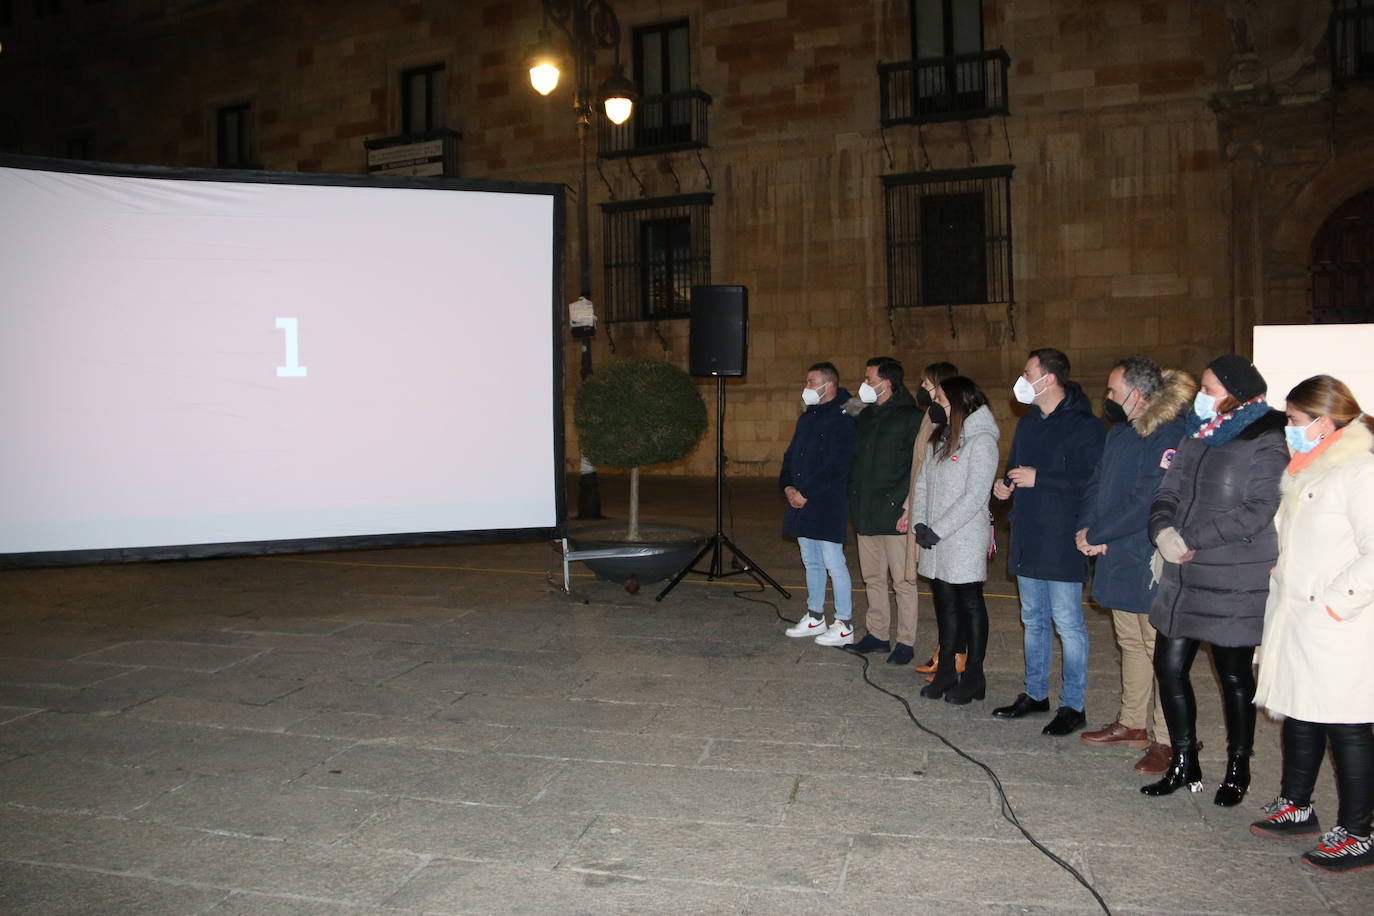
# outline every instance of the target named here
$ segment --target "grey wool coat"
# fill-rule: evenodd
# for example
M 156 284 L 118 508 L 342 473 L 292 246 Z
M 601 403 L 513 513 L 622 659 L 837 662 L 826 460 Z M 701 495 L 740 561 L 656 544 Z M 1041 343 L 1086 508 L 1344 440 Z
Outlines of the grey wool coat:
M 923 523 L 942 539 L 936 546 L 921 550 L 919 565 L 920 575 L 954 584 L 981 582 L 987 579 L 987 555 L 990 543 L 988 504 L 991 488 L 1000 460 L 998 443 L 1000 432 L 989 408 L 985 405 L 966 417 L 959 444 L 947 457 L 939 453 L 939 443 L 932 439 L 918 476 L 910 517 L 911 524 Z

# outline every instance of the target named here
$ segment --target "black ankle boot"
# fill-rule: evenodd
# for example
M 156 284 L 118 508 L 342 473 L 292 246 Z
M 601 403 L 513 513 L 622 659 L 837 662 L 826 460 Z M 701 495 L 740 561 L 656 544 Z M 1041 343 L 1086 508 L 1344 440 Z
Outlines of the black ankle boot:
M 1174 746 L 1170 767 L 1160 781 L 1140 787 L 1142 794 L 1155 797 L 1168 795 L 1186 786 L 1190 792 L 1200 792 L 1202 788 L 1202 779 L 1196 744 L 1190 741 L 1187 745 Z
M 984 700 L 986 690 L 986 682 L 980 665 L 975 668 L 971 662 L 968 667 L 959 677 L 957 683 L 946 691 L 944 697 L 945 702 L 957 705 L 964 705 L 973 700 Z
M 942 656 L 936 673 L 932 681 L 920 689 L 920 696 L 930 699 L 940 699 L 956 685 L 959 677 L 952 653 L 946 657 Z
M 1250 771 L 1249 767 L 1250 751 L 1247 749 L 1228 753 L 1227 767 L 1225 775 L 1214 797 L 1214 805 L 1225 807 L 1236 806 L 1243 800 L 1250 784 Z

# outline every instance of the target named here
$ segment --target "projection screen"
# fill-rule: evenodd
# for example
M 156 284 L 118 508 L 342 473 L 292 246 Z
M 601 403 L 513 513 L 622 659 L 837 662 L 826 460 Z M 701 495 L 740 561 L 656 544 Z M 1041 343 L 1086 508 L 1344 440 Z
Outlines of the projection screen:
M 560 277 L 562 189 L 551 185 L 101 166 L 0 156 L 0 489 L 0 566 L 168 558 L 560 535 L 564 527 Z

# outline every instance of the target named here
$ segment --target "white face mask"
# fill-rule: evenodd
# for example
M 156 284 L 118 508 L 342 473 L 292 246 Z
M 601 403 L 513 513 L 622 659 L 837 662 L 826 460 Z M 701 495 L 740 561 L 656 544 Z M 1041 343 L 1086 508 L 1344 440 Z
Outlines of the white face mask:
M 1203 392 L 1199 391 L 1195 397 L 1193 408 L 1195 414 L 1201 419 L 1205 421 L 1213 419 L 1217 416 L 1217 412 L 1215 408 L 1216 398 Z
M 876 403 L 878 396 L 877 390 L 866 381 L 859 386 L 858 395 L 861 401 L 868 404 Z
M 819 404 L 821 399 L 821 395 L 819 390 L 808 387 L 803 389 L 802 396 L 802 400 L 806 406 L 814 406 Z
M 1038 394 L 1035 389 L 1035 383 L 1030 382 L 1024 375 L 1018 378 L 1013 388 L 1013 394 L 1017 401 L 1022 404 L 1028 405 L 1032 403 Z

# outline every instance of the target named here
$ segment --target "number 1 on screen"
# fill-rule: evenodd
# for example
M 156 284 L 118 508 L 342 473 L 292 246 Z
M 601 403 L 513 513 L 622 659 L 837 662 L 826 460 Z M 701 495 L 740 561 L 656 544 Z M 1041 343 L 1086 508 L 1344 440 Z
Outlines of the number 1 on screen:
M 299 364 L 298 337 L 298 320 L 294 317 L 277 317 L 275 327 L 285 332 L 285 365 L 277 367 L 276 373 L 278 377 L 307 377 L 307 369 Z

